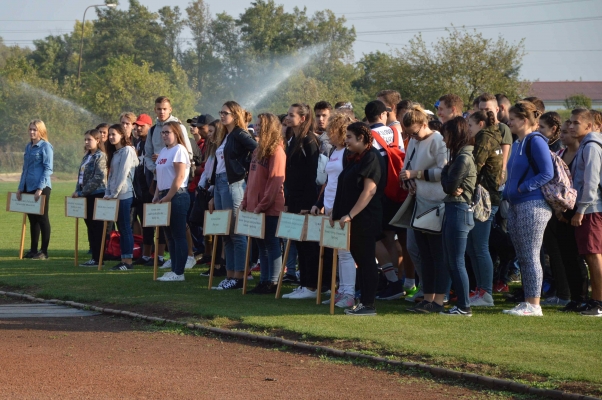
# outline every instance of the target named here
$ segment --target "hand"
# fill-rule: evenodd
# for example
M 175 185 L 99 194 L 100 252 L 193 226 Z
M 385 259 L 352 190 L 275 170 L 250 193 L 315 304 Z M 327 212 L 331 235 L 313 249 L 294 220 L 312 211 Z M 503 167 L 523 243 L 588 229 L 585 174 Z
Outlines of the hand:
M 77 192 L 73 192 L 72 196 L 70 197 L 74 198 L 78 198 L 79 197 Z
M 502 170 L 501 172 L 500 181 L 500 185 L 504 184 L 506 182 L 507 178 L 507 170 Z
M 284 212 L 288 212 L 288 206 L 284 206 Z
M 157 158 L 158 158 L 158 154 L 153 154 L 151 157 L 152 161 L 155 162 L 156 162 Z
M 320 212 L 320 211 L 317 206 L 312 206 L 312 208 L 310 212 L 310 214 L 313 214 L 311 215 L 317 216 Z
M 171 197 L 166 196 L 162 198 L 158 201 L 159 204 L 163 203 L 167 203 L 171 201 Z
M 300 214 L 299 212 L 300 215 L 305 215 L 309 213 L 309 210 L 300 210 Z
M 408 180 L 416 178 L 417 174 L 417 171 L 411 170 L 405 170 L 400 172 L 399 178 L 402 180 Z
M 256 208 L 253 212 L 255 214 L 259 214 L 262 212 L 260 210 Z
M 155 204 L 159 203 L 160 199 L 158 198 L 160 197 L 154 196 L 152 200 L 152 203 Z
M 352 220 L 351 219 L 349 216 L 350 215 L 345 215 L 339 220 L 339 224 L 341 229 L 344 229 L 345 223 Z
M 34 201 L 37 202 L 39 201 L 37 200 L 39 200 L 42 193 L 42 192 L 39 188 L 34 194 Z
M 561 222 L 566 223 L 571 223 L 565 218 L 561 212 L 555 212 L 555 215 L 557 219 Z
M 576 213 L 571 220 L 571 225 L 575 227 L 577 227 L 581 226 L 584 214 Z
M 458 188 L 453 194 L 453 196 L 457 197 L 461 195 L 463 193 L 463 189 L 462 188 Z
M 239 207 L 240 210 L 243 211 L 247 211 L 246 208 L 246 203 L 242 202 L 241 203 Z
M 18 201 L 21 201 L 22 199 L 21 193 L 22 195 L 22 193 L 19 189 L 16 193 L 16 197 Z
M 102 198 L 105 200 L 110 200 L 111 198 L 111 197 L 106 195 Z
M 329 223 L 331 227 L 334 227 L 334 221 L 332 215 L 330 215 L 329 219 Z
M 209 201 L 208 205 L 208 209 L 211 215 L 213 213 L 214 209 L 214 200 L 213 198 Z

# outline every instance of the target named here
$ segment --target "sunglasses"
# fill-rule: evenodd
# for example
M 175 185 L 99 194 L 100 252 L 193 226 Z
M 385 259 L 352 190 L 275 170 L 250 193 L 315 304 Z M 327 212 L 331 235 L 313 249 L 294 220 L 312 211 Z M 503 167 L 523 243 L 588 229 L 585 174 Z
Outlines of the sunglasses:
M 232 113 L 233 112 L 219 111 L 219 115 L 224 116 L 231 115 Z

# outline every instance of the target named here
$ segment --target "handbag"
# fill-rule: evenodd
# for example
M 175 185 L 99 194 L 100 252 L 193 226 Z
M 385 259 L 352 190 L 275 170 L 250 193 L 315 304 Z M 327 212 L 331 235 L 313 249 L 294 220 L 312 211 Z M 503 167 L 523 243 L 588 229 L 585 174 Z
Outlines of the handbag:
M 441 234 L 442 230 L 443 221 L 445 214 L 445 204 L 441 202 L 433 202 L 416 196 L 416 200 L 414 207 L 411 224 L 411 228 L 417 230 L 427 233 L 434 234 Z
M 409 194 L 402 204 L 398 211 L 389 223 L 390 225 L 403 228 L 412 229 L 412 217 L 413 217 L 416 200 L 416 195 Z
M 473 208 L 474 218 L 479 221 L 484 222 L 488 220 L 491 214 L 492 209 L 490 197 L 489 193 L 482 185 L 478 184 L 475 189 L 473 196 L 471 208 Z

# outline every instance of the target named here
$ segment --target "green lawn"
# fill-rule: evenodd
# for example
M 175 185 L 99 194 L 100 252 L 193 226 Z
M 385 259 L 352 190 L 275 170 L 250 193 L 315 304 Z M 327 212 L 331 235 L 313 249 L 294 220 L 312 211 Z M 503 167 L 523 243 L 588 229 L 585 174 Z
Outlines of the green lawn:
M 153 306 L 186 312 L 204 317 L 238 321 L 262 329 L 285 329 L 311 337 L 357 341 L 358 347 L 366 345 L 396 353 L 429 357 L 435 362 L 452 364 L 458 366 L 462 363 L 479 364 L 518 376 L 532 374 L 548 377 L 552 381 L 561 380 L 587 381 L 602 384 L 602 319 L 563 314 L 552 309 L 544 309 L 544 318 L 523 318 L 501 315 L 501 305 L 488 310 L 477 309 L 473 318 L 453 318 L 436 315 L 416 315 L 405 312 L 408 303 L 402 300 L 377 303 L 378 316 L 374 318 L 355 318 L 343 316 L 340 309 L 335 316 L 329 316 L 327 306 L 317 306 L 314 301 L 275 300 L 272 296 L 242 296 L 240 292 L 207 291 L 207 278 L 200 277 L 198 267 L 186 272 L 186 283 L 152 282 L 152 268 L 139 268 L 130 272 L 111 272 L 73 266 L 74 220 L 64 217 L 64 197 L 73 191 L 73 182 L 55 183 L 50 202 L 52 234 L 48 261 L 18 260 L 21 214 L 4 212 L 2 216 L 0 244 L 0 287 L 17 287 L 32 291 L 40 297 L 70 299 L 78 301 Z M 80 220 L 80 260 L 86 260 L 87 241 L 84 225 Z M 15 190 L 16 183 L 0 183 L 0 203 L 6 204 L 6 192 Z M 26 250 L 30 242 L 27 231 Z

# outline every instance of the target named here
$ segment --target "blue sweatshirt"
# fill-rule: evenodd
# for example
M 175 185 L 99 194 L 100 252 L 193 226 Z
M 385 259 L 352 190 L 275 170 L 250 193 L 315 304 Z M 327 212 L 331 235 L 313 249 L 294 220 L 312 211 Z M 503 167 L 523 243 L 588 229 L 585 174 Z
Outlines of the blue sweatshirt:
M 538 132 L 533 132 L 525 137 L 524 139 L 515 141 L 512 146 L 511 155 L 508 162 L 508 177 L 503 194 L 504 199 L 506 199 L 512 204 L 517 204 L 529 201 L 538 200 L 545 200 L 540 188 L 554 177 L 554 173 L 553 166 L 549 148 L 547 143 L 548 139 L 544 137 Z M 530 148 L 531 158 L 537 169 L 535 170 L 530 166 L 526 151 L 527 143 L 530 142 Z

